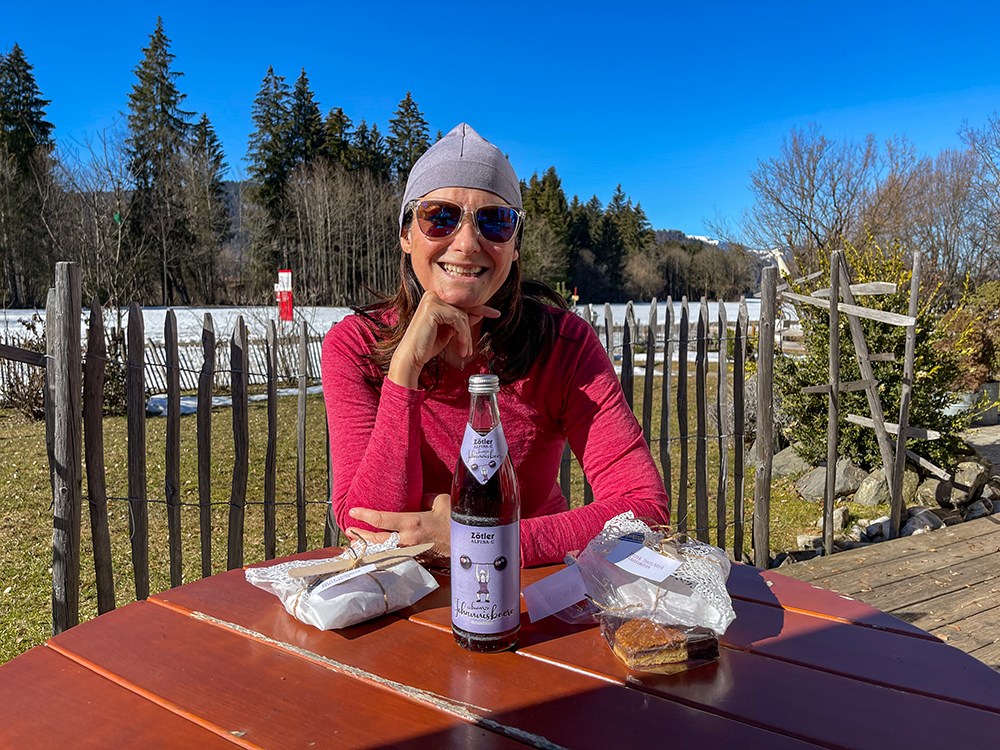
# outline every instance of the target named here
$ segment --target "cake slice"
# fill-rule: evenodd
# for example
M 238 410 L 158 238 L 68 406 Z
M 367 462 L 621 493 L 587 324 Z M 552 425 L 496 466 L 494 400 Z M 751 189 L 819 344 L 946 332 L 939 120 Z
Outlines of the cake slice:
M 715 658 L 718 654 L 718 642 L 715 634 L 700 628 L 689 632 L 673 627 L 667 627 L 647 618 L 637 618 L 624 621 L 614 632 L 611 640 L 614 653 L 630 669 L 643 669 L 682 662 L 691 659 L 704 659 Z

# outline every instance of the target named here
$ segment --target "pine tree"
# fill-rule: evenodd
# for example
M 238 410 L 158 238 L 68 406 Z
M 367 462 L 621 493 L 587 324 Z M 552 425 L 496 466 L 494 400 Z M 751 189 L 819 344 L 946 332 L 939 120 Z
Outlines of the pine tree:
M 249 173 L 256 183 L 256 196 L 260 204 L 265 207 L 273 220 L 280 218 L 280 207 L 288 177 L 294 167 L 288 145 L 291 126 L 289 90 L 284 78 L 275 74 L 270 66 L 253 104 L 252 118 L 256 130 L 250 135 L 247 159 L 250 164 Z
M 41 303 L 39 297 L 50 284 L 52 267 L 50 238 L 39 221 L 46 209 L 45 196 L 55 188 L 51 161 L 53 125 L 46 120 L 45 108 L 51 102 L 43 99 L 23 50 L 16 43 L 7 55 L 0 55 L 0 257 L 8 302 L 16 307 Z
M 127 143 L 132 171 L 137 185 L 131 214 L 133 218 L 130 234 L 137 248 L 152 245 L 159 254 L 162 303 L 166 305 L 176 291 L 185 305 L 190 301 L 182 269 L 184 259 L 191 250 L 192 242 L 184 220 L 182 188 L 182 155 L 189 131 L 191 113 L 180 109 L 185 96 L 178 91 L 175 81 L 184 74 L 170 68 L 175 56 L 168 51 L 170 42 L 164 32 L 162 18 L 158 17 L 156 27 L 144 52 L 144 57 L 134 71 L 138 79 L 129 95 L 128 136 Z
M 396 179 L 405 181 L 413 165 L 429 147 L 428 132 L 428 125 L 409 91 L 397 107 L 394 118 L 389 121 L 389 134 L 386 140 L 391 163 L 391 172 Z
M 322 155 L 332 164 L 338 164 L 347 169 L 351 169 L 351 145 L 353 124 L 340 107 L 330 110 L 324 123 Z
M 374 176 L 380 179 L 388 180 L 391 175 L 391 159 L 385 139 L 381 136 L 376 123 L 369 127 L 363 119 L 353 135 L 353 156 L 352 161 L 355 169 L 362 169 L 367 170 Z
M 309 87 L 309 83 L 304 67 L 294 86 L 290 104 L 290 126 L 288 150 L 293 167 L 301 163 L 310 164 L 322 151 L 324 144 L 324 129 L 320 110 Z
M 45 119 L 45 109 L 51 101 L 42 98 L 34 77 L 33 68 L 28 62 L 22 49 L 15 43 L 9 54 L 0 56 L 0 144 L 9 157 L 13 158 L 19 172 L 25 174 L 31 169 L 30 161 L 39 153 L 49 154 L 53 146 L 52 133 L 54 126 Z
M 191 258 L 190 274 L 197 280 L 201 298 L 209 304 L 216 303 L 218 256 L 222 245 L 232 236 L 231 219 L 227 205 L 223 178 L 228 168 L 221 145 L 208 117 L 204 114 L 194 127 L 188 152 L 187 169 L 185 177 L 186 209 L 194 242 L 195 251 Z

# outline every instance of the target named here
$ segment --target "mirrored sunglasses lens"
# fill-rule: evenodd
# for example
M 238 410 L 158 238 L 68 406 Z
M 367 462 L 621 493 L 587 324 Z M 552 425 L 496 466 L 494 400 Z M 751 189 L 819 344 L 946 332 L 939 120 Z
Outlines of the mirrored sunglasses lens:
M 429 238 L 442 238 L 451 234 L 461 221 L 464 209 L 454 204 L 443 202 L 423 202 L 416 205 L 416 215 L 419 227 L 422 233 Z
M 515 209 L 501 206 L 482 207 L 477 211 L 476 218 L 479 231 L 485 240 L 496 243 L 505 243 L 513 237 L 517 226 L 518 215 Z

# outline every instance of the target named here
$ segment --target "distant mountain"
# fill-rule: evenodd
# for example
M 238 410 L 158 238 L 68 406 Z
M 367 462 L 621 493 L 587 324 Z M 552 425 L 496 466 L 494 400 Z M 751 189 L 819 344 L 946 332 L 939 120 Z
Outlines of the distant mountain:
M 657 244 L 675 243 L 680 244 L 697 244 L 716 246 L 724 250 L 728 247 L 727 243 L 718 240 L 707 236 L 695 236 L 687 235 L 680 230 L 671 229 L 669 230 L 656 230 L 655 235 L 655 240 Z

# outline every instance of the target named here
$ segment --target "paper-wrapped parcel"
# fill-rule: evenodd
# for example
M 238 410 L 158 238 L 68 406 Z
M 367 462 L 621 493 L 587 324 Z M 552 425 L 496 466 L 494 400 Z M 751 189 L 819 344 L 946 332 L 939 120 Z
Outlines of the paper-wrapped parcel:
M 367 544 L 360 539 L 340 556 L 317 560 L 285 562 L 266 567 L 248 568 L 245 573 L 248 582 L 278 597 L 287 611 L 298 620 L 324 630 L 344 628 L 409 606 L 437 588 L 438 584 L 428 571 L 412 557 L 406 558 L 382 570 L 380 566 L 364 564 L 363 557 L 396 549 L 399 539 L 394 532 L 388 541 L 380 544 Z M 292 578 L 287 572 L 293 568 L 339 560 L 359 560 L 362 564 L 351 570 L 336 573 Z

